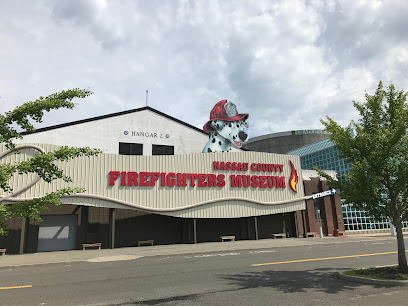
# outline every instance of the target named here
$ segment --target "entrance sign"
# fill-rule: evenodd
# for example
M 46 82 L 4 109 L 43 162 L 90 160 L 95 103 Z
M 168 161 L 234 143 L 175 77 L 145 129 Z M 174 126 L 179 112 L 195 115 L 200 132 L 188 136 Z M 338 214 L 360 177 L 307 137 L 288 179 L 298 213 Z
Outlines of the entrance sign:
M 328 196 L 336 194 L 337 191 L 333 188 L 333 189 L 318 193 L 314 194 L 310 196 L 306 196 L 306 200 L 307 199 L 313 198 L 314 199 L 326 196 Z

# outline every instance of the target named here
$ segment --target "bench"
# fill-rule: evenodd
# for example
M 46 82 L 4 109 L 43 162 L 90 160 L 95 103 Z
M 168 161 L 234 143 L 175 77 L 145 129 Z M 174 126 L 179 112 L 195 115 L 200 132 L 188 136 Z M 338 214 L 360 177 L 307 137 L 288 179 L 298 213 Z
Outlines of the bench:
M 345 236 L 345 231 L 339 231 L 339 236 Z
M 0 254 L 1 252 L 2 256 L 4 256 L 6 252 L 6 249 L 0 249 Z
M 307 235 L 307 237 L 315 237 L 319 236 L 319 233 L 317 232 L 308 232 Z
M 100 250 L 101 248 L 102 243 L 83 243 L 82 246 L 83 246 L 83 250 L 87 249 L 85 248 L 98 247 Z
M 220 236 L 220 238 L 221 242 L 228 241 L 235 241 L 235 236 Z
M 274 234 L 271 235 L 273 240 L 274 239 L 280 238 L 285 239 L 286 237 L 286 233 L 278 233 Z
M 148 245 L 153 246 L 154 242 L 154 240 L 145 240 L 143 241 L 137 241 L 137 246 L 140 247 L 142 245 Z

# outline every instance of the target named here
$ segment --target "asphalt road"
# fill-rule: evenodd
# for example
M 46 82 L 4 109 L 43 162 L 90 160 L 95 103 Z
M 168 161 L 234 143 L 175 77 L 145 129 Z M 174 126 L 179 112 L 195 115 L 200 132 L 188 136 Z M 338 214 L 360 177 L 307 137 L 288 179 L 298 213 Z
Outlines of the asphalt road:
M 397 254 L 378 254 L 397 251 L 395 239 L 359 243 L 355 242 L 307 247 L 293 247 L 248 251 L 214 253 L 177 256 L 146 257 L 133 260 L 101 263 L 77 263 L 69 265 L 46 265 L 42 266 L 0 269 L 0 288 L 8 288 L 0 291 L 0 305 L 329 305 L 406 305 L 408 300 L 408 287 L 382 287 L 341 280 L 333 272 L 352 268 L 393 264 L 397 261 Z M 28 286 L 18 289 L 10 288 L 14 286 Z

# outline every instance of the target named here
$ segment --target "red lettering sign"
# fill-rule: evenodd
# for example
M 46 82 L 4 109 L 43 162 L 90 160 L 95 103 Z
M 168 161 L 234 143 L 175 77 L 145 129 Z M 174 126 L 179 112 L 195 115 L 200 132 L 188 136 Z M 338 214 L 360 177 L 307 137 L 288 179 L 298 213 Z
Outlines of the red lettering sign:
M 120 178 L 120 186 L 156 186 L 156 183 L 163 187 L 167 186 L 172 187 L 176 186 L 181 187 L 223 187 L 226 185 L 225 174 L 184 173 L 146 172 L 109 171 L 109 186 L 114 186 L 116 181 Z M 286 188 L 285 176 L 255 175 L 244 175 L 230 174 L 231 185 L 230 186 L 234 188 Z M 249 167 L 248 163 L 224 161 L 213 161 L 213 170 L 240 171 L 248 171 Z M 250 166 L 252 172 L 283 172 L 283 165 L 279 164 L 274 164 L 252 163 Z
M 110 175 L 109 185 L 112 186 L 114 185 L 116 179 L 119 177 L 120 173 L 119 171 L 110 171 L 109 175 Z

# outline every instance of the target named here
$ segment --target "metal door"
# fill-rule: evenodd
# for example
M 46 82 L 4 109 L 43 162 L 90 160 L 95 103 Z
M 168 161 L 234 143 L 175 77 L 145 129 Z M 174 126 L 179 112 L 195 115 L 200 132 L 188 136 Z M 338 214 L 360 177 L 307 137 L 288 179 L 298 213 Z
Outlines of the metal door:
M 77 220 L 77 215 L 48 215 L 40 217 L 44 220 L 40 223 L 38 237 L 38 252 L 49 251 L 58 251 L 71 250 L 76 249 Z

